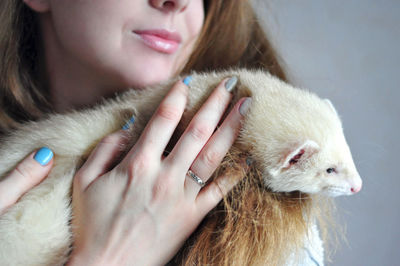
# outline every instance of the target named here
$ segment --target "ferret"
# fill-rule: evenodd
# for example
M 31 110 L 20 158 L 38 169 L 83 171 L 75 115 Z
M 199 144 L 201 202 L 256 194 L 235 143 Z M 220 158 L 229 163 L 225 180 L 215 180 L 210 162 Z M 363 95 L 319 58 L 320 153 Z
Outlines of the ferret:
M 185 112 L 176 130 L 176 137 L 181 134 L 202 104 L 221 80 L 227 77 L 238 76 L 238 83 L 234 92 L 231 107 L 242 97 L 252 97 L 252 104 L 243 122 L 238 138 L 216 173 L 229 170 L 234 174 L 247 176 L 207 217 L 193 236 L 174 259 L 176 263 L 188 265 L 253 265 L 261 262 L 265 265 L 272 261 L 283 263 L 287 248 L 299 248 L 307 235 L 307 227 L 314 218 L 311 214 L 316 202 L 311 196 L 322 194 L 329 196 L 351 195 L 360 191 L 362 181 L 357 171 L 343 133 L 342 125 L 337 112 L 329 100 L 323 100 L 313 93 L 295 88 L 264 71 L 239 69 L 207 73 L 193 73 Z M 130 144 L 125 147 L 127 151 L 137 140 L 151 116 L 172 85 L 176 82 L 177 77 L 163 84 L 140 90 L 129 90 L 90 109 L 62 114 L 54 114 L 40 121 L 27 123 L 1 140 L 0 157 L 0 181 L 30 152 L 46 145 L 55 153 L 54 165 L 48 177 L 37 186 L 20 198 L 18 202 L 0 217 L 0 265 L 62 265 L 68 258 L 72 241 L 70 226 L 71 214 L 71 187 L 74 174 L 100 140 L 107 135 L 120 129 L 131 116 L 135 116 L 135 124 L 130 130 Z M 252 158 L 251 172 L 245 173 L 235 163 L 244 154 Z M 259 239 L 262 230 L 267 230 L 268 236 Z M 225 231 L 225 237 L 219 235 L 218 231 Z M 233 239 L 235 232 L 241 234 Z M 291 236 L 296 243 L 291 245 Z M 255 247 L 261 250 L 254 254 Z M 239 233 L 241 229 L 249 233 Z

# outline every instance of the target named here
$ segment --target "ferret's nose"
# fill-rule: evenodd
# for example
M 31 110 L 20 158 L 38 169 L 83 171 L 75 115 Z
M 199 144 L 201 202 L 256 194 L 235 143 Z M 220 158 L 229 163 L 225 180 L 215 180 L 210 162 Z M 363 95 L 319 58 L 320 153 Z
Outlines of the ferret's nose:
M 353 194 L 357 193 L 361 190 L 362 186 L 362 178 L 361 180 L 360 176 L 356 170 L 355 169 L 355 173 L 352 175 L 350 183 L 351 191 Z
M 357 193 L 361 190 L 362 186 L 361 184 L 360 186 L 356 187 L 352 187 L 351 190 L 352 193 Z

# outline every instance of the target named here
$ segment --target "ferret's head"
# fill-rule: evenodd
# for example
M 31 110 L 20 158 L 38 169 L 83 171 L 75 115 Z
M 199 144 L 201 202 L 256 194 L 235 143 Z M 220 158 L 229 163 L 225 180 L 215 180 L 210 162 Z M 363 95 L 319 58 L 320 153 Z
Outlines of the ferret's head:
M 362 182 L 354 164 L 348 147 L 343 137 L 339 138 L 328 144 L 319 145 L 314 140 L 307 140 L 302 143 L 294 144 L 291 149 L 287 149 L 286 156 L 281 157 L 281 164 L 269 172 L 265 179 L 266 185 L 274 191 L 289 192 L 297 190 L 306 193 L 314 194 L 319 193 L 334 197 L 344 195 L 351 195 L 361 191 Z
M 319 193 L 331 196 L 350 195 L 354 194 L 361 190 L 362 182 L 354 164 L 350 150 L 345 139 L 340 119 L 338 114 L 330 101 L 322 99 L 315 94 L 305 90 L 298 89 L 265 72 L 245 72 L 239 72 L 240 80 L 238 86 L 242 92 L 252 97 L 252 102 L 241 130 L 239 140 L 244 146 L 244 150 L 250 151 L 257 167 L 263 175 L 265 186 L 276 192 L 285 192 L 300 191 L 306 193 Z
M 351 195 L 360 191 L 362 186 L 362 181 L 355 167 L 350 150 L 344 136 L 340 120 L 335 109 L 329 100 L 319 100 L 322 105 L 319 111 L 319 118 L 313 120 L 311 116 L 304 126 L 309 130 L 299 130 L 298 139 L 293 139 L 283 146 L 279 153 L 279 160 L 275 166 L 269 169 L 265 182 L 268 187 L 275 191 L 290 192 L 296 190 L 306 193 L 319 193 L 334 197 L 344 195 Z
M 345 139 L 340 119 L 335 109 L 329 100 L 323 100 L 314 94 L 303 90 L 296 89 L 289 85 L 271 77 L 266 77 L 261 74 L 255 78 L 241 79 L 245 86 L 252 88 L 261 88 L 252 92 L 253 100 L 242 133 L 250 143 L 253 156 L 263 174 L 265 185 L 273 191 L 280 192 L 300 191 L 306 193 L 319 193 L 331 196 L 352 195 L 361 190 L 362 182 L 354 164 L 350 151 Z M 262 88 L 266 84 L 268 88 Z

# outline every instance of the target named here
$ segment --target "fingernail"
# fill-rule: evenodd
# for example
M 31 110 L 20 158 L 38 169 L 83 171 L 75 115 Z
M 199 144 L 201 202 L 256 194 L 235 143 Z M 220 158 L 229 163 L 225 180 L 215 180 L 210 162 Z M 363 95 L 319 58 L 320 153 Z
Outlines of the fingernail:
M 247 157 L 246 159 L 246 163 L 249 167 L 253 162 L 253 159 L 251 157 Z
M 241 104 L 239 108 L 239 111 L 241 115 L 245 115 L 247 112 L 251 104 L 252 99 L 249 97 L 247 97 L 246 100 L 244 100 Z
M 134 124 L 135 120 L 134 116 L 132 116 L 126 123 L 122 128 L 123 130 L 127 130 L 131 127 L 130 126 Z
M 43 166 L 47 165 L 51 160 L 53 157 L 53 153 L 50 149 L 46 147 L 42 147 L 42 148 L 38 150 L 34 156 L 34 158 L 37 162 Z
M 186 79 L 183 80 L 183 82 L 186 86 L 190 86 L 188 85 L 190 84 L 192 80 L 192 76 L 188 76 L 184 78 Z
M 229 92 L 231 92 L 235 86 L 238 80 L 236 76 L 231 77 L 229 80 L 226 81 L 225 86 L 226 90 Z

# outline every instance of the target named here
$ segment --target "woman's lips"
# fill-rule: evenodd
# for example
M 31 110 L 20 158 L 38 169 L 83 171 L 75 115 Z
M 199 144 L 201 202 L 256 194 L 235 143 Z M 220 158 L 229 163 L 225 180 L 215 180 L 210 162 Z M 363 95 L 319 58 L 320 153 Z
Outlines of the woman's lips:
M 145 45 L 159 52 L 170 54 L 174 53 L 178 49 L 181 42 L 181 38 L 179 34 L 160 29 L 160 30 L 157 29 L 153 30 L 144 30 L 132 31 L 136 34 L 141 38 Z

